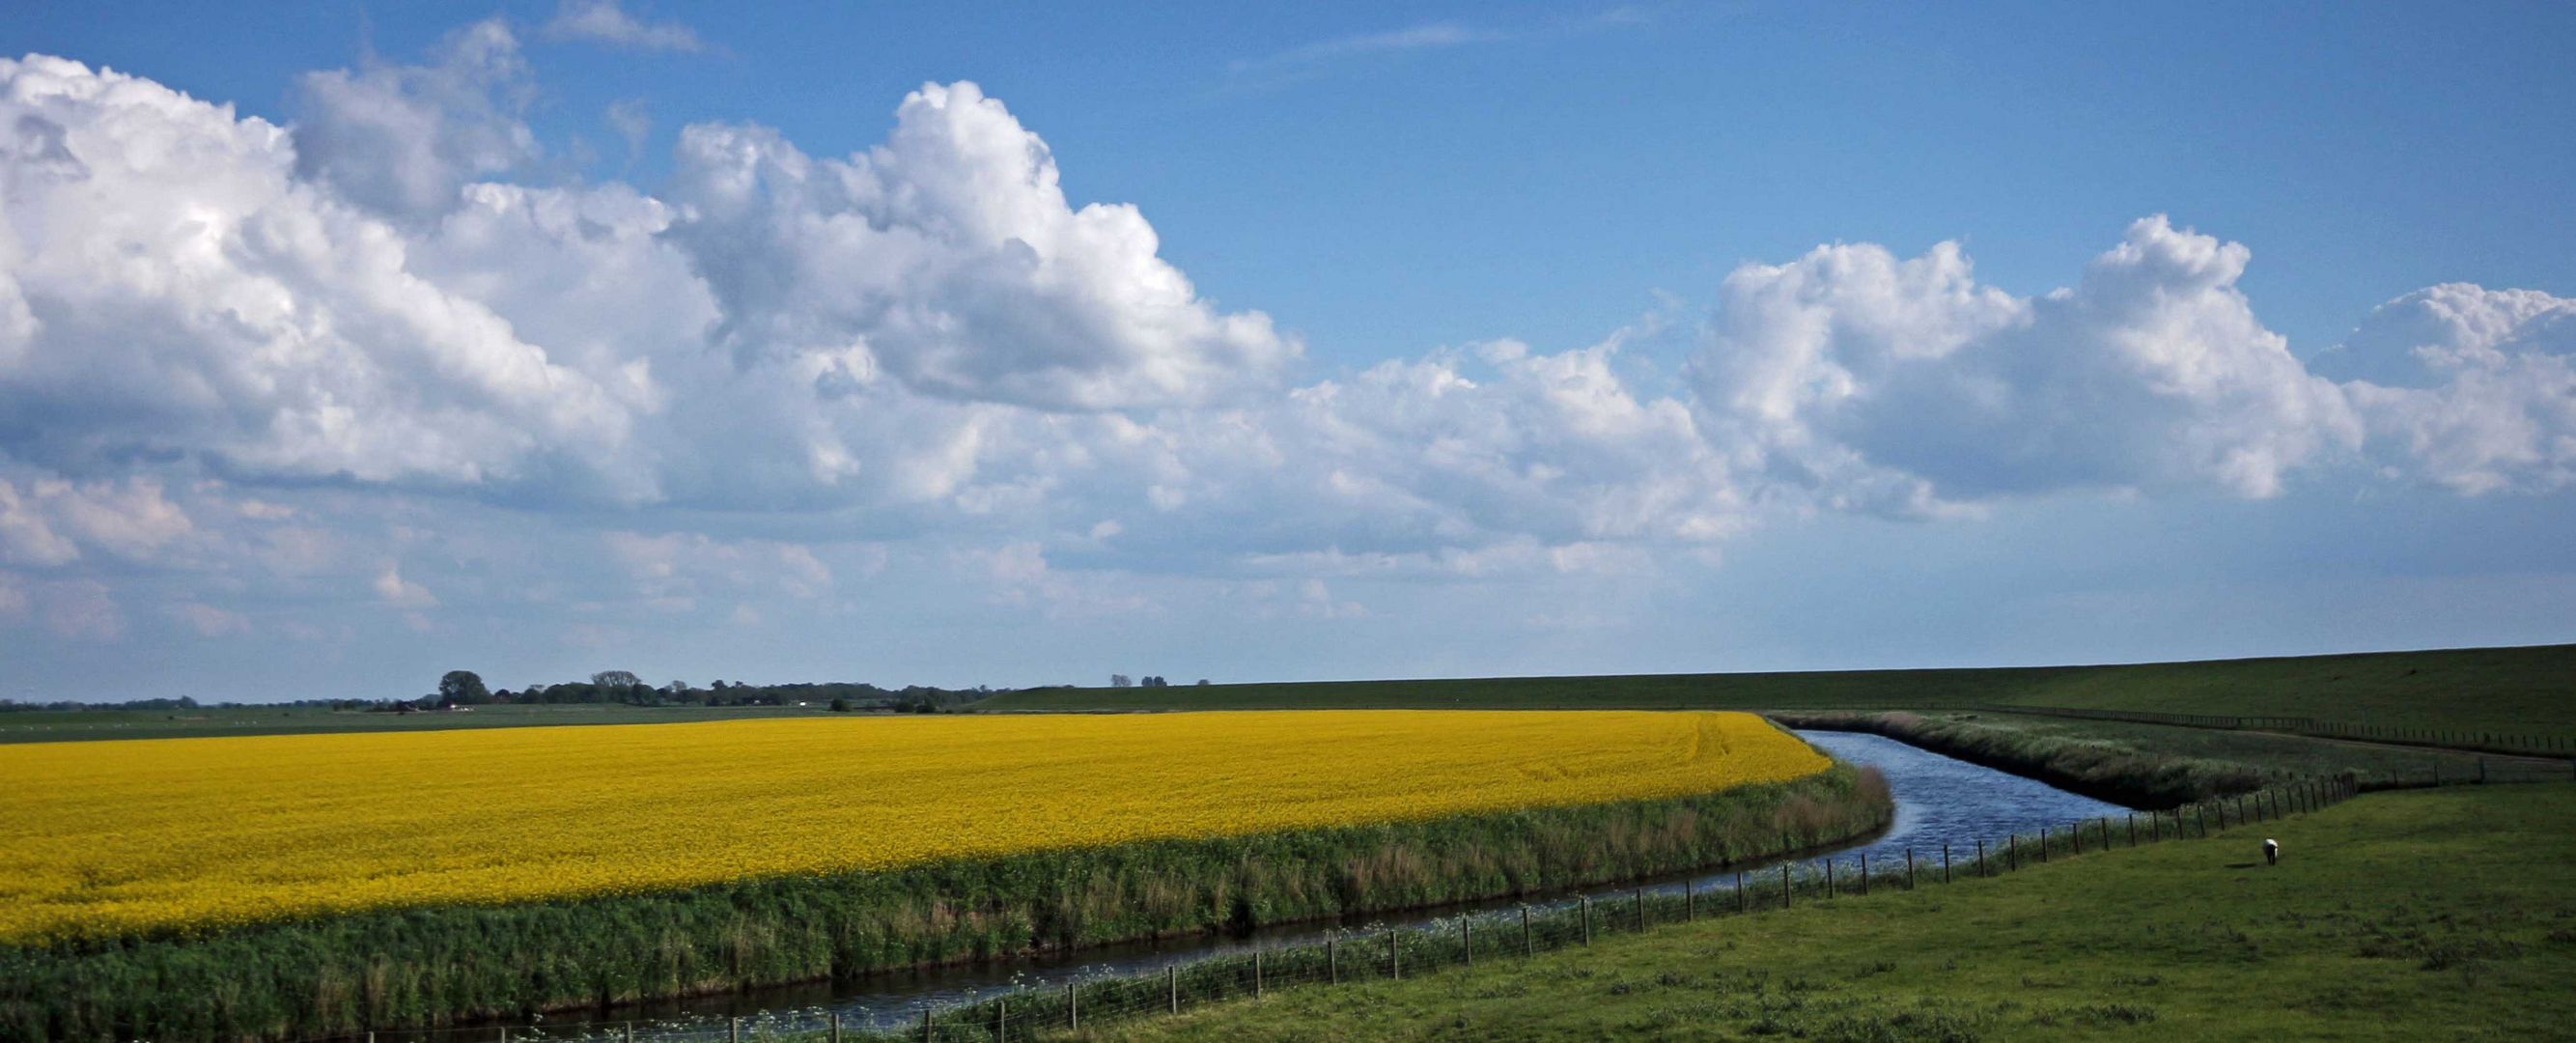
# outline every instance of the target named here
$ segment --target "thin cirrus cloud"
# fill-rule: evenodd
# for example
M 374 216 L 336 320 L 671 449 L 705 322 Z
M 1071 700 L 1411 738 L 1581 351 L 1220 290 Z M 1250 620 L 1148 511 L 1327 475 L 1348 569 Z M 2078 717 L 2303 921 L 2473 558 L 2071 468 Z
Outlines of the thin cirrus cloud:
M 707 45 L 693 29 L 676 21 L 647 22 L 624 10 L 616 0 L 563 0 L 555 16 L 541 28 L 540 33 L 548 39 L 590 41 L 635 50 L 692 53 L 705 50 Z
M 1298 338 L 1265 313 L 1201 295 L 1136 206 L 1069 200 L 1047 143 L 973 83 L 928 84 L 899 101 L 882 144 L 823 157 L 754 122 L 682 127 L 664 186 L 514 182 L 545 151 L 522 119 L 534 78 L 507 23 L 462 28 L 423 62 L 310 74 L 288 126 L 63 58 L 0 61 L 0 432 L 0 620 L 101 640 L 127 632 L 116 584 L 150 573 L 188 593 L 158 617 L 213 638 L 265 626 L 191 580 L 397 609 L 423 628 L 463 604 L 607 584 L 653 611 L 756 619 L 763 596 L 827 604 L 835 585 L 919 541 L 1016 599 L 1120 612 L 1136 598 L 1087 585 L 1065 566 L 1290 582 L 1378 571 L 1472 579 L 1512 570 L 1632 569 L 1813 510 L 1937 518 L 2050 495 L 2276 497 L 2304 488 L 2405 482 L 2472 496 L 2549 492 L 2576 476 L 2576 302 L 2536 291 L 2438 285 L 2389 301 L 2311 366 L 2262 323 L 2240 284 L 2252 252 L 2156 215 L 2139 220 L 2058 291 L 2023 298 L 1984 284 L 1955 243 L 1906 259 L 1872 244 L 1841 244 L 1729 274 L 1674 380 L 1643 378 L 1627 333 L 1554 353 L 1505 339 L 1316 375 Z M 1475 43 L 1485 36 L 1454 26 L 1317 44 L 1300 59 Z M 543 515 L 580 554 L 531 545 L 473 513 L 493 505 Z M 866 568 L 809 547 L 863 542 Z M 488 532 L 472 547 L 437 532 Z
M 1313 42 L 1268 55 L 1235 60 L 1228 68 L 1237 74 L 1270 71 L 1292 71 L 1356 57 L 1441 49 L 1502 41 L 1509 35 L 1494 29 L 1471 26 L 1452 21 L 1438 21 L 1385 31 L 1352 35 Z

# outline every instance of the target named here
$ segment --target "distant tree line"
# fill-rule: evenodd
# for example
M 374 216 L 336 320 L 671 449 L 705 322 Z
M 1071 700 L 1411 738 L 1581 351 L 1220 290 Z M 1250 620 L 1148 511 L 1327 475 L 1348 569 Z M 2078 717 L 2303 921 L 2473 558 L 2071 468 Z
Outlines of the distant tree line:
M 764 685 L 717 680 L 702 688 L 677 680 L 656 687 L 627 670 L 595 672 L 589 679 L 555 684 L 535 683 L 521 689 L 490 689 L 474 670 L 451 670 L 441 676 L 434 692 L 410 699 L 313 699 L 253 704 L 226 702 L 206 704 L 189 697 L 140 699 L 111 703 L 64 701 L 36 703 L 0 698 L 0 712 L 30 710 L 121 710 L 176 711 L 248 706 L 325 708 L 339 710 L 405 713 L 492 705 L 616 704 L 640 706 L 816 706 L 842 711 L 868 710 L 922 713 L 947 712 L 995 693 L 989 686 L 955 690 L 916 685 L 893 689 L 857 682 L 796 683 Z
M 595 672 L 587 680 L 531 685 L 516 691 L 505 688 L 491 691 L 474 671 L 452 670 L 441 677 L 436 692 L 412 703 L 420 710 L 462 706 L 528 704 L 622 704 L 640 706 L 826 706 L 838 710 L 889 710 L 903 712 L 942 712 L 992 695 L 992 688 L 948 689 L 917 685 L 894 689 L 858 682 L 805 682 L 765 685 L 717 680 L 702 688 L 678 679 L 656 686 L 625 670 Z
M 1170 686 L 1168 681 L 1160 675 L 1148 675 L 1139 680 L 1132 679 L 1128 674 L 1112 673 L 1109 685 L 1114 688 L 1142 687 L 1151 688 Z M 1206 686 L 1211 683 L 1206 679 L 1200 679 L 1195 684 L 1199 686 Z

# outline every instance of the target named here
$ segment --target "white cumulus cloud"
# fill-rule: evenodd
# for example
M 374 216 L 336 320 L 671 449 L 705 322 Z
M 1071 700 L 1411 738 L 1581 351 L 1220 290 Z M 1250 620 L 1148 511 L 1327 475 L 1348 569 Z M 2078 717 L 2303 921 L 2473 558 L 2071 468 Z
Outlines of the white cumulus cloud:
M 2307 371 L 2237 289 L 2249 251 L 2153 217 L 2135 223 L 2122 243 L 2094 259 L 2076 286 L 2024 299 L 1977 283 L 1963 250 L 1949 243 L 1909 261 L 1871 244 L 1823 247 L 1788 265 L 1746 265 L 1727 278 L 1709 342 L 1691 364 L 1700 407 L 1713 429 L 1781 481 L 1817 491 L 1829 503 L 1895 513 L 1923 513 L 1999 497 L 2072 489 L 2131 490 L 2209 489 L 2252 497 L 2275 496 L 2293 471 L 2358 447 L 2363 426 L 2339 387 Z

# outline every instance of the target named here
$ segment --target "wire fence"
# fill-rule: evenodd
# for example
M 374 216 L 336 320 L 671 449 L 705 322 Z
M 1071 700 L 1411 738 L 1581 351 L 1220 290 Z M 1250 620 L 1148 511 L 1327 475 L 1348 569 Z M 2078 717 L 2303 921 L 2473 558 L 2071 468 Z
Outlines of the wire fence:
M 2483 731 L 2408 728 L 2395 726 L 2321 720 L 2311 717 L 2210 715 L 2042 706 L 1982 705 L 1964 708 L 1981 712 L 2035 715 L 2220 729 L 2283 732 L 2307 737 L 2340 739 L 2514 756 L 2576 759 L 2576 737 L 2517 734 Z
M 1731 886 L 1597 892 L 1556 903 L 1464 914 L 1423 924 L 1336 931 L 1321 942 L 1281 946 L 1169 965 L 1153 972 L 1109 975 L 1058 985 L 1013 988 L 989 997 L 921 1008 L 909 1024 L 859 1023 L 827 1009 L 775 1012 L 758 1017 L 687 1022 L 636 1021 L 404 1032 L 399 1038 L 434 1043 L 532 1043 L 565 1039 L 599 1043 L 989 1043 L 1064 1038 L 1097 1027 L 1290 989 L 1369 983 L 1589 947 L 1601 938 L 1667 925 L 2002 876 L 2051 862 L 2180 840 L 2198 839 L 2326 807 L 2372 789 L 2471 783 L 2477 780 L 2346 776 L 2291 781 L 2249 793 L 2160 810 L 2081 820 L 2032 832 L 1904 851 L 1902 857 L 1832 856 L 1736 873 Z

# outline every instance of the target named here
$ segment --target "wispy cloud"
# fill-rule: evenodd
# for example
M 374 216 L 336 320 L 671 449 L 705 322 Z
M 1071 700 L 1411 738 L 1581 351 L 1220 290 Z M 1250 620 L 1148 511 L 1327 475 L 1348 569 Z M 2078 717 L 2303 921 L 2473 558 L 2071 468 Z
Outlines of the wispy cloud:
M 1497 30 L 1442 20 L 1390 31 L 1352 35 L 1311 43 L 1266 56 L 1236 60 L 1228 67 L 1235 73 L 1294 71 L 1308 69 L 1340 60 L 1373 55 L 1442 49 L 1502 41 L 1511 35 Z
M 677 22 L 647 23 L 636 18 L 621 8 L 616 0 L 563 0 L 555 17 L 542 28 L 543 35 L 550 39 L 584 39 L 632 49 L 696 52 L 706 49 L 706 45 L 692 28 Z

